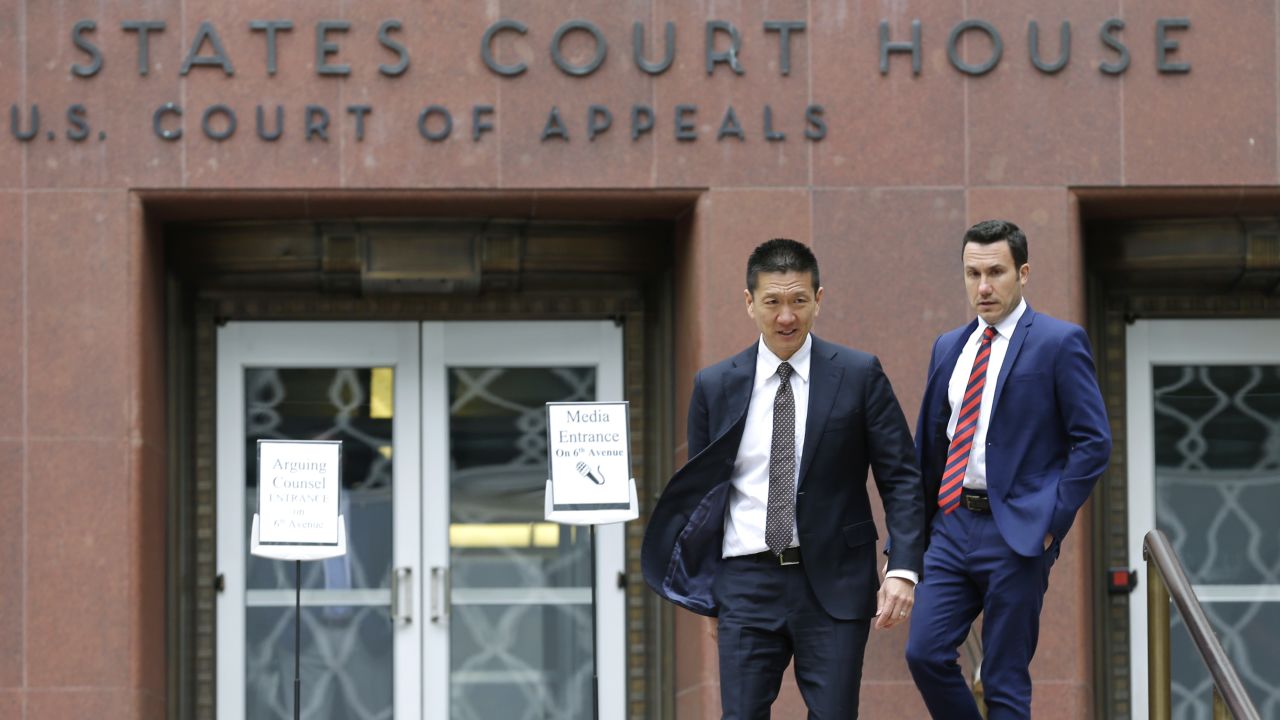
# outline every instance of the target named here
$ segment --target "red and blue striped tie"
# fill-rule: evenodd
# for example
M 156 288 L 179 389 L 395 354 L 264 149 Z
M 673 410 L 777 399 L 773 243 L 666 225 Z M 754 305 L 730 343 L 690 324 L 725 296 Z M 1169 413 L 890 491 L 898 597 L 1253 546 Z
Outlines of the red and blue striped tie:
M 963 480 L 965 476 L 979 417 L 982 397 L 991 350 L 991 343 L 996 331 L 994 327 L 988 326 L 983 333 L 962 400 L 956 427 L 949 448 L 939 493 L 938 505 L 946 515 L 958 508 L 963 488 Z

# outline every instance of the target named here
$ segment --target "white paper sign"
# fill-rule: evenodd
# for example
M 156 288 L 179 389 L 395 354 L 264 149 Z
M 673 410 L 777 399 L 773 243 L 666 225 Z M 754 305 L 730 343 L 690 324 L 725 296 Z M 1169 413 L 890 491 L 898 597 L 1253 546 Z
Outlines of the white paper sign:
M 629 405 L 625 402 L 595 402 L 591 403 L 547 403 L 549 477 L 552 485 L 552 509 L 557 510 L 602 510 L 625 509 L 630 507 L 631 469 L 629 451 Z
M 302 441 L 258 440 L 259 496 L 259 542 L 263 545 L 337 545 L 339 541 L 339 523 L 341 479 L 341 441 Z

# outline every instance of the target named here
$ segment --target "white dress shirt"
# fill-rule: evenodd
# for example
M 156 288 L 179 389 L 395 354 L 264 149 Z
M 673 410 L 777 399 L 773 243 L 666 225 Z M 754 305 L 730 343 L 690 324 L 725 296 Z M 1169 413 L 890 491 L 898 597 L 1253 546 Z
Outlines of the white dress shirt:
M 985 490 L 987 486 L 985 461 L 986 439 L 997 382 L 1013 333 L 1027 306 L 1024 298 L 1011 314 L 994 326 L 997 334 L 992 338 L 985 383 L 980 404 L 979 415 L 963 483 L 964 488 L 976 490 Z M 948 440 L 954 437 L 962 398 L 979 348 L 981 336 L 987 326 L 985 322 L 979 321 L 978 326 L 969 337 L 955 365 L 948 385 L 948 398 L 952 409 L 947 430 Z
M 730 494 L 725 521 L 722 556 L 729 557 L 754 554 L 768 549 L 765 539 L 765 529 L 769 484 L 769 463 L 772 440 L 775 399 L 781 380 L 777 370 L 782 361 L 767 347 L 762 336 L 759 340 L 755 375 L 744 431 L 732 472 Z M 795 403 L 795 447 L 796 487 L 801 462 L 807 416 L 812 348 L 812 334 L 788 361 L 794 370 L 789 379 Z M 793 520 L 792 546 L 797 544 L 797 534 Z

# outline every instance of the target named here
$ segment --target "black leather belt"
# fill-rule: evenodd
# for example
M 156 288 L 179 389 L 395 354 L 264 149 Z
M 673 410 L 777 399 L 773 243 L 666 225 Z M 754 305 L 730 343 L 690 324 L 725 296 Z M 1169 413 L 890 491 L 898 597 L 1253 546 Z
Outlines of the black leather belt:
M 978 513 L 987 514 L 991 513 L 990 503 L 988 495 L 986 492 L 974 490 L 963 489 L 961 499 L 961 506 L 968 510 Z
M 792 565 L 799 565 L 801 561 L 800 547 L 789 547 L 780 556 L 768 550 L 753 554 L 744 557 L 754 560 L 783 566 Z

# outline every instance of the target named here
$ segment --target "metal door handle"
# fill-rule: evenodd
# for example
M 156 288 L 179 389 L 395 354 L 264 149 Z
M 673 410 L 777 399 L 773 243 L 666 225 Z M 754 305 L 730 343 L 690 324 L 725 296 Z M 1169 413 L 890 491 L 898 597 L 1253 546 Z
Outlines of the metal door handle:
M 430 618 L 432 623 L 440 623 L 448 619 L 450 604 L 450 572 L 448 567 L 434 566 L 431 570 L 431 591 Z
M 412 621 L 413 596 L 412 567 L 398 567 L 393 569 L 391 577 L 391 607 L 390 612 L 393 623 L 397 625 L 409 625 Z

